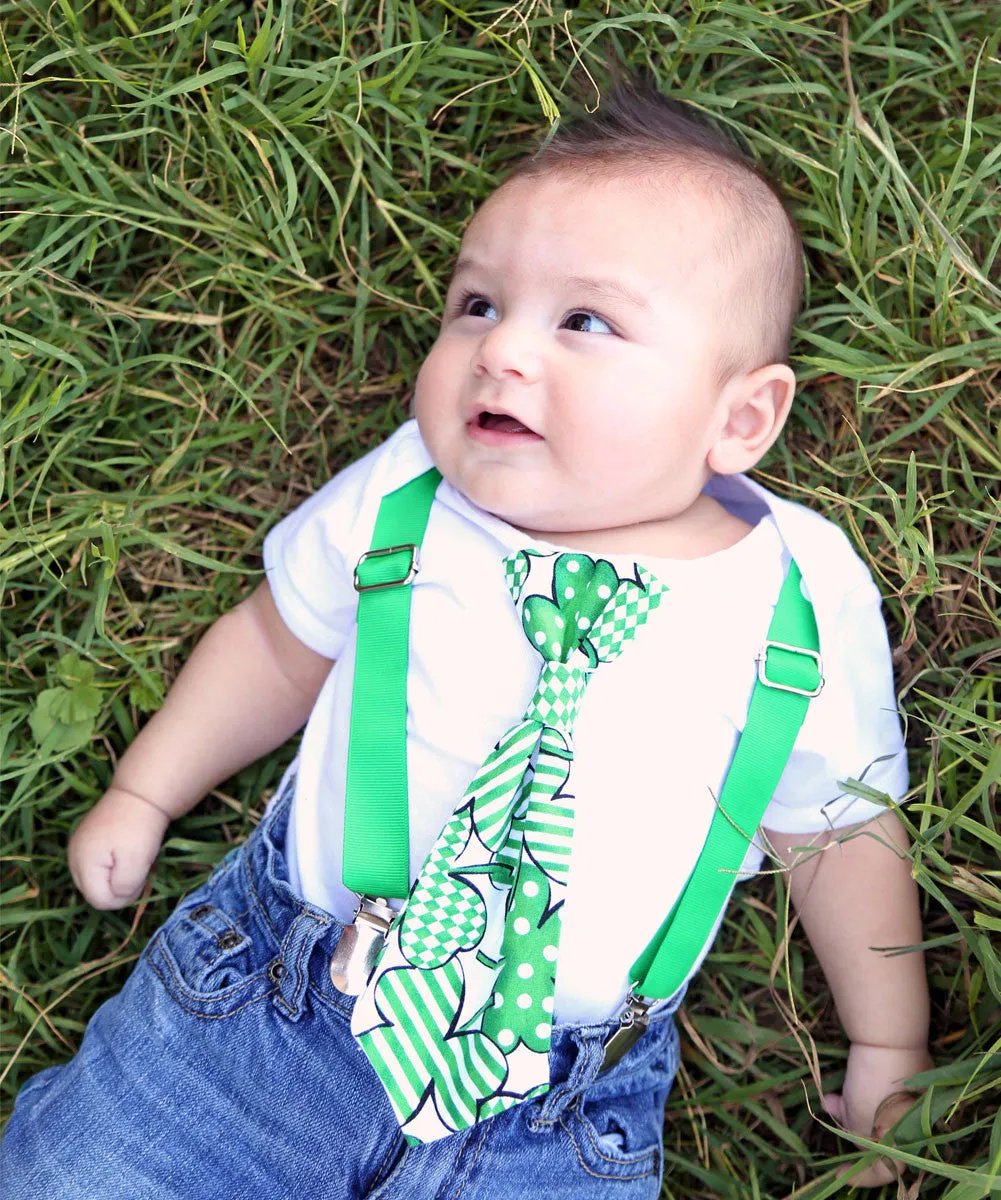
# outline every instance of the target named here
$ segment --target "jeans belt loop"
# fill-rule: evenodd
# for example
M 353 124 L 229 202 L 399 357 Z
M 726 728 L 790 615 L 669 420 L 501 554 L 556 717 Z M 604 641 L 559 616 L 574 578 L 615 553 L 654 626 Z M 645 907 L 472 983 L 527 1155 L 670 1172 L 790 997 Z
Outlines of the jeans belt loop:
M 577 1048 L 577 1053 L 566 1080 L 553 1088 L 543 1097 L 542 1106 L 537 1120 L 547 1123 L 555 1122 L 598 1077 L 604 1050 L 603 1039 L 599 1034 L 584 1034 L 572 1028 L 571 1035 Z
M 304 1010 L 303 1000 L 309 981 L 309 962 L 313 949 L 330 924 L 314 912 L 303 910 L 293 920 L 281 946 L 279 962 L 283 968 L 272 976 L 277 987 L 272 1002 L 289 1020 L 298 1021 Z

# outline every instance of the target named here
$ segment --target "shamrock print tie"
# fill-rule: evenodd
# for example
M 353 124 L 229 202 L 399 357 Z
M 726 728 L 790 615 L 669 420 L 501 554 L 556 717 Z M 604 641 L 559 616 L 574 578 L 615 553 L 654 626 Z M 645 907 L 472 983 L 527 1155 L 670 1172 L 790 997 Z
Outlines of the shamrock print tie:
M 522 719 L 497 742 L 437 840 L 413 886 L 352 1016 L 352 1031 L 377 1072 L 409 1142 L 426 1143 L 468 1127 L 549 1090 L 548 1062 L 561 923 L 573 836 L 573 798 L 566 788 L 573 760 L 573 726 L 593 670 L 617 657 L 660 602 L 665 587 L 636 563 L 631 578 L 620 578 L 611 563 L 579 553 L 518 552 L 504 559 L 505 580 L 520 614 L 524 633 L 542 661 L 538 685 Z

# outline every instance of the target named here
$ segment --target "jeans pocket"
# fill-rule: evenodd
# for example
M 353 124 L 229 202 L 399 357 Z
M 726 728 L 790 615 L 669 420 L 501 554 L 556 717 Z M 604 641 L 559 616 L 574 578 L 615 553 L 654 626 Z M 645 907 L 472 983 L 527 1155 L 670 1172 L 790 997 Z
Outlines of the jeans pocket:
M 622 1183 L 647 1181 L 651 1197 L 658 1195 L 662 1161 L 662 1128 L 666 1088 L 656 1092 L 645 1090 L 610 1099 L 590 1100 L 585 1092 L 559 1121 L 572 1143 L 581 1167 L 591 1176 Z
M 153 938 L 146 952 L 147 959 L 168 991 L 181 1006 L 191 1013 L 214 1018 L 229 1016 L 274 991 L 275 981 L 268 972 L 272 958 L 265 947 L 259 947 L 242 926 L 239 918 L 232 917 L 221 907 L 203 898 L 212 894 L 208 888 L 202 888 L 180 906 Z

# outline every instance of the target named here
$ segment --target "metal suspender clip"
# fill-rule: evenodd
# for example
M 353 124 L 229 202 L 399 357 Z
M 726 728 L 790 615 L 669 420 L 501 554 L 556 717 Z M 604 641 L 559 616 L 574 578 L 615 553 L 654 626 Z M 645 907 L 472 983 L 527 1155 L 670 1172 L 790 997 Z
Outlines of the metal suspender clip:
M 613 1066 L 638 1041 L 649 1025 L 649 1009 L 654 1001 L 638 998 L 631 989 L 627 994 L 625 1006 L 619 1017 L 619 1025 L 610 1035 L 604 1045 L 604 1055 L 601 1068 L 601 1073 Z
M 801 647 L 766 639 L 756 657 L 757 667 L 757 678 L 764 685 L 774 689 L 789 692 L 809 698 L 814 698 L 819 695 L 824 686 L 823 667 L 821 656 L 818 652 Z M 817 672 L 817 686 L 812 690 L 806 689 L 786 683 L 779 682 L 769 678 L 766 674 L 768 649 L 781 650 L 808 658 L 813 662 Z
M 360 594 L 408 584 L 414 579 L 420 568 L 419 552 L 416 544 L 407 543 L 399 545 L 367 551 L 361 555 L 354 571 L 354 587 Z M 370 560 L 402 553 L 409 553 L 409 565 L 403 576 L 366 584 L 362 582 L 359 572 L 364 564 Z
M 364 991 L 384 944 L 396 912 L 383 897 L 360 896 L 354 921 L 344 928 L 330 962 L 330 977 L 335 988 L 346 995 L 361 995 Z

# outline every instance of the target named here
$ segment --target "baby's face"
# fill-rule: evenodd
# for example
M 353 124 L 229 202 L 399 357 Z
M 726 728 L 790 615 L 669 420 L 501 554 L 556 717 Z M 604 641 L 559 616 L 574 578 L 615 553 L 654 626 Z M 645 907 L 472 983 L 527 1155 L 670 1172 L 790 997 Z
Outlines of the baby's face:
M 418 376 L 414 406 L 423 438 L 442 475 L 477 505 L 516 526 L 542 534 L 608 530 L 679 515 L 694 502 L 710 473 L 705 461 L 723 422 L 716 371 L 725 342 L 721 322 L 728 282 L 713 243 L 713 206 L 690 185 L 656 191 L 622 182 L 587 184 L 577 178 L 518 178 L 490 197 L 476 214 L 464 236 L 439 335 Z

